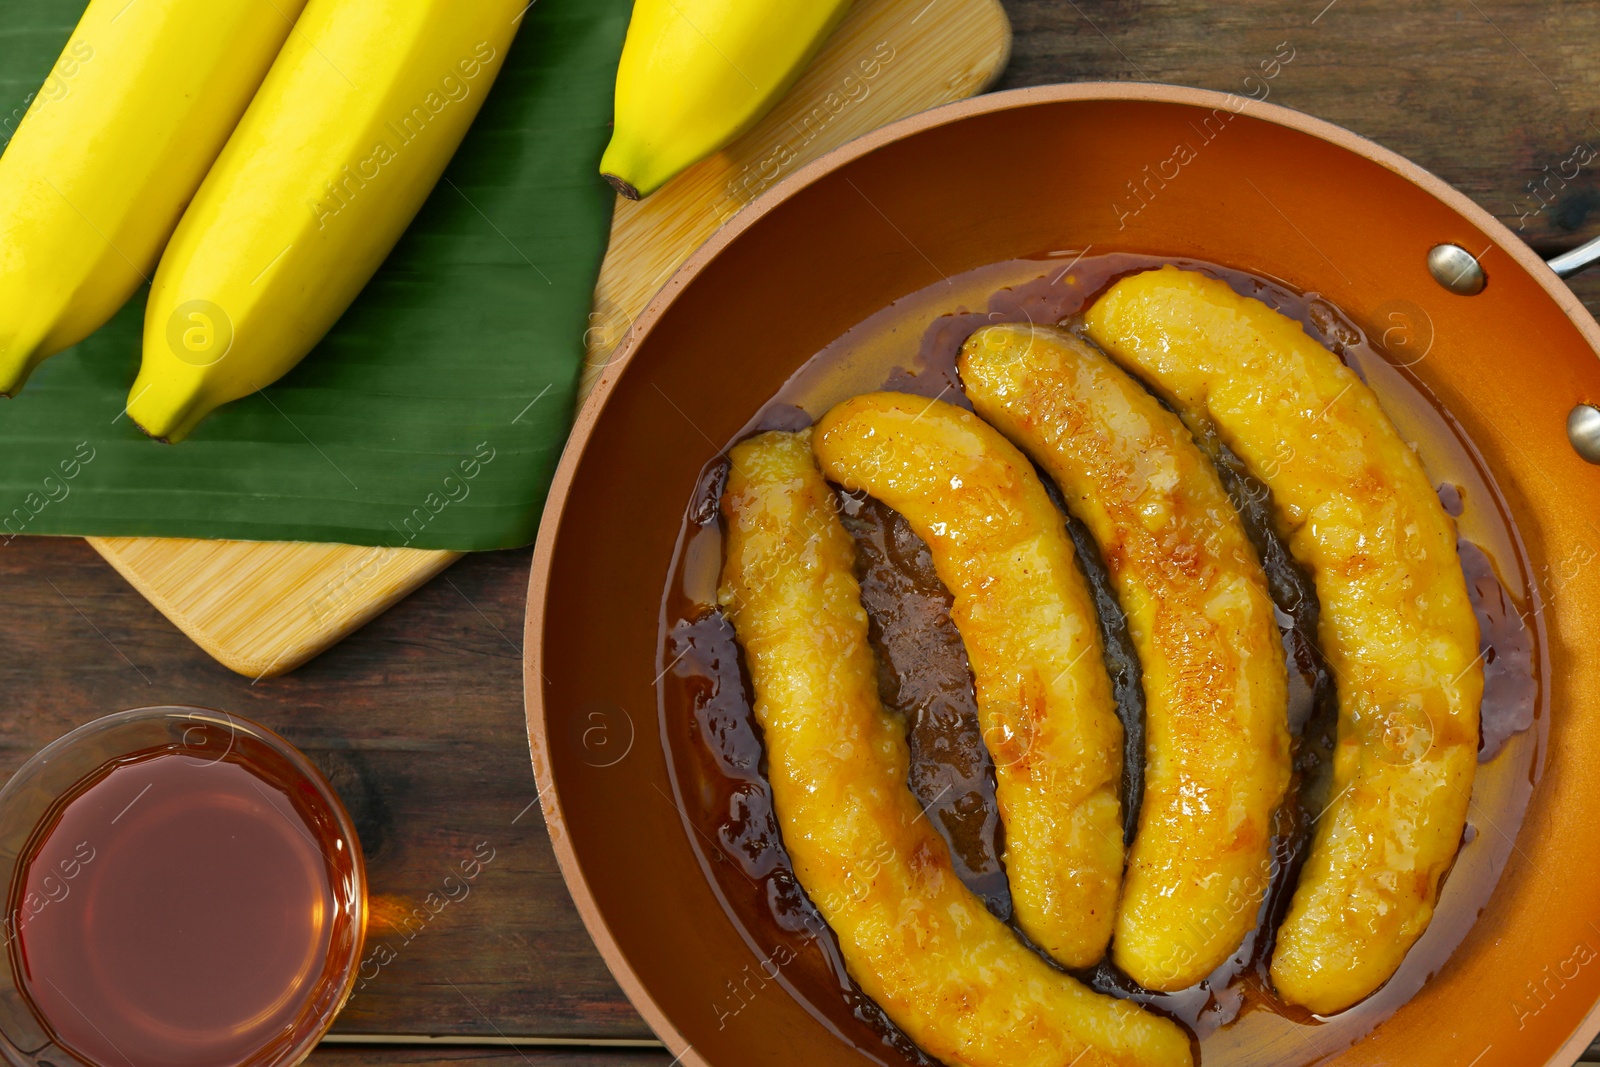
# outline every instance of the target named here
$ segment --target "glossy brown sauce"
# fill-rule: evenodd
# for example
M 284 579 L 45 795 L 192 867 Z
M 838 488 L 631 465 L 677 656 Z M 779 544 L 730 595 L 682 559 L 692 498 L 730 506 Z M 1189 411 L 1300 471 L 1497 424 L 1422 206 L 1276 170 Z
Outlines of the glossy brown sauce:
M 676 783 L 705 861 L 751 946 L 765 959 L 783 946 L 785 981 L 811 1012 L 871 1060 L 885 1064 L 929 1062 L 847 976 L 837 944 L 795 880 L 772 808 L 758 726 L 732 625 L 713 607 L 722 549 L 717 504 L 726 470 L 714 460 L 691 502 L 666 598 L 661 707 Z M 1432 926 L 1388 985 L 1351 1010 L 1325 1021 L 1275 999 L 1267 977 L 1273 933 L 1288 908 L 1315 816 L 1326 802 L 1336 715 L 1334 686 L 1317 644 L 1316 591 L 1274 528 L 1268 493 L 1219 442 L 1204 441 L 1260 555 L 1278 613 L 1289 672 L 1289 723 L 1296 747 L 1290 796 L 1275 817 L 1274 872 L 1257 929 L 1219 971 L 1189 990 L 1166 994 L 1145 992 L 1108 962 L 1076 976 L 1103 992 L 1134 999 L 1188 1027 L 1203 1054 L 1233 1059 L 1296 1029 L 1308 1063 L 1360 1037 L 1407 1000 L 1466 934 L 1504 865 L 1510 843 L 1469 832 Z M 1416 443 L 1460 529 L 1463 567 L 1481 627 L 1486 680 L 1476 798 L 1509 833 L 1519 824 L 1543 749 L 1542 649 L 1536 632 L 1537 594 L 1521 543 L 1487 471 L 1467 440 L 1418 379 L 1374 346 L 1346 316 L 1315 294 L 1298 294 L 1268 279 L 1190 261 L 1170 261 L 1215 275 L 1296 319 L 1372 385 L 1404 437 Z M 912 764 L 908 784 L 950 846 L 954 870 L 998 918 L 1011 920 L 992 765 L 982 745 L 970 669 L 928 550 L 902 517 L 870 497 L 840 493 L 842 519 L 858 545 L 857 569 L 885 706 L 905 721 Z M 836 401 L 875 388 L 889 388 L 967 405 L 955 369 L 960 344 L 974 329 L 992 322 L 1066 323 L 1116 277 L 1169 260 L 1113 253 L 1062 264 L 1034 259 L 993 265 L 906 298 L 858 327 L 807 363 L 741 433 L 804 427 Z M 1081 523 L 1063 514 L 1096 601 L 1107 658 L 1128 740 L 1123 789 L 1129 837 L 1142 793 L 1143 701 L 1137 657 L 1099 553 Z M 731 982 L 727 1011 L 742 1002 Z
M 313 808 L 297 774 L 275 753 L 251 738 L 237 736 L 223 759 L 203 759 L 166 747 L 121 758 L 77 786 L 48 815 L 28 846 L 10 905 L 14 970 L 33 1010 L 62 1044 L 95 1064 L 156 1063 L 182 1067 L 258 1061 L 297 1031 L 309 1004 L 330 979 L 330 946 L 344 921 L 341 893 L 349 858 L 336 855 L 337 825 L 318 800 Z
M 909 786 L 949 843 L 955 872 L 1002 921 L 1010 919 L 1012 907 L 1006 876 L 1000 860 L 1005 845 L 996 805 L 994 767 L 983 742 L 972 675 L 960 637 L 950 617 L 952 598 L 935 574 L 931 553 L 902 516 L 866 494 L 841 494 L 842 520 L 857 543 L 856 573 L 869 619 L 869 635 L 878 663 L 878 689 L 885 706 L 905 718 L 910 759 Z

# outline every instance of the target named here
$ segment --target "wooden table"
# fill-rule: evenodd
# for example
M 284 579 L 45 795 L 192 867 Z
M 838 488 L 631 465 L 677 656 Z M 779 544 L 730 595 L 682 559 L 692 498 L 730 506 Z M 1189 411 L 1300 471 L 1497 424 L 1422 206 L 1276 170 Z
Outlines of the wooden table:
M 198 704 L 240 712 L 280 730 L 329 772 L 359 823 L 375 898 L 368 946 L 388 945 L 393 955 L 338 1019 L 335 1040 L 361 1035 L 448 1035 L 462 1046 L 324 1045 L 314 1064 L 534 1064 L 540 1067 L 665 1067 L 672 1059 L 657 1048 L 619 1046 L 653 1041 L 595 953 L 564 890 L 536 803 L 523 724 L 520 645 L 529 551 L 470 556 L 340 646 L 286 678 L 252 684 L 220 667 L 187 641 L 80 540 L 20 538 L 0 549 L 0 681 L 12 710 L 0 722 L 0 774 L 9 774 L 40 745 L 81 722 L 117 708 L 164 703 Z M 1538 0 L 1475 0 L 1401 7 L 1377 0 L 1230 3 L 1163 0 L 1005 0 L 1016 29 L 1015 56 L 1001 88 L 1083 79 L 1152 80 L 1257 94 L 1347 126 L 1421 163 L 1481 202 L 1548 256 L 1600 233 L 1600 161 L 1536 196 L 1528 184 L 1558 171 L 1578 143 L 1600 144 L 1588 107 L 1600 78 L 1600 5 L 1551 5 Z M 406 933 L 401 919 L 481 842 L 495 854 L 468 897 Z M 1294 56 L 1270 81 L 1245 83 L 1284 41 Z M 1600 308 L 1599 275 L 1576 284 L 1592 311 Z

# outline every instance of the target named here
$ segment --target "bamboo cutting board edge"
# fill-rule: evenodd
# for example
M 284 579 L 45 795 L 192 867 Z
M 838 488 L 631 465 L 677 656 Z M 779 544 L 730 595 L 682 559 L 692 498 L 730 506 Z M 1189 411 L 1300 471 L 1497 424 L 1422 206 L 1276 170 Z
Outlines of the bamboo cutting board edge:
M 257 680 L 282 674 L 307 661 L 392 606 L 461 557 L 463 553 L 296 542 L 257 542 L 138 538 L 87 538 L 88 542 L 147 600 L 206 652 L 229 669 Z
M 642 202 L 618 201 L 595 295 L 579 401 L 583 403 L 648 300 L 692 251 L 751 199 L 802 164 L 895 119 L 979 93 L 1000 75 L 1009 57 L 1012 31 L 998 0 L 860 0 L 790 92 L 766 118 L 724 151 L 697 165 Z M 86 541 L 180 630 L 225 667 L 258 680 L 290 671 L 361 627 L 461 557 L 462 553 L 313 543 L 90 537 Z

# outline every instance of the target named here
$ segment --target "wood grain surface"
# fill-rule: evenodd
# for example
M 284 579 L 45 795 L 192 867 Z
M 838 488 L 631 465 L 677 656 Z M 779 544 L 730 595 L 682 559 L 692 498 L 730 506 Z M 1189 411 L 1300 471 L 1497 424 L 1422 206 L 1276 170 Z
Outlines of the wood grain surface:
M 846 142 L 904 116 L 970 96 L 995 80 L 1004 70 L 1011 44 L 1007 22 L 998 3 L 988 0 L 873 0 L 857 2 L 821 53 L 777 107 L 729 148 L 686 170 L 661 191 L 640 202 L 618 201 L 608 252 L 600 273 L 580 395 L 587 395 L 601 377 L 640 311 L 679 265 L 740 208 L 811 160 Z
M 308 1061 L 314 1067 L 378 1067 L 382 1065 L 399 1064 L 415 1067 L 434 1065 L 453 1067 L 509 1067 L 524 1064 L 534 1067 L 672 1067 L 672 1056 L 663 1050 L 577 1049 L 555 1049 L 532 1046 L 477 1048 L 403 1048 L 390 1045 L 344 1046 L 324 1043 Z
M 8 774 L 41 744 L 80 722 L 116 708 L 166 702 L 207 704 L 248 715 L 282 731 L 331 771 L 360 819 L 375 893 L 400 904 L 421 899 L 465 849 L 487 840 L 497 852 L 471 897 L 443 912 L 409 941 L 375 921 L 371 938 L 394 945 L 396 954 L 338 1022 L 339 1032 L 648 1038 L 590 946 L 559 880 L 537 806 L 516 817 L 535 798 L 522 717 L 519 648 L 528 551 L 470 556 L 332 650 L 288 677 L 251 682 L 211 662 L 80 541 L 17 538 L 0 552 L 0 685 L 12 708 L 0 723 L 0 774 Z M 1429 167 L 1515 226 L 1530 183 L 1559 168 L 1578 143 L 1600 144 L 1588 110 L 1600 80 L 1600 5 L 1503 0 L 1400 6 L 1368 0 L 1226 3 L 1159 0 L 1004 0 L 1015 30 L 1013 58 L 1002 87 L 1087 79 L 1152 79 L 1249 92 L 1243 81 L 1287 39 L 1296 57 L 1271 80 L 1269 99 L 1342 123 Z M 323 1047 L 312 1064 L 546 1064 L 564 1067 L 668 1067 L 671 1058 L 651 1051 Z M 1525 235 L 1546 254 L 1600 233 L 1600 160 L 1548 196 L 1551 205 L 1523 220 Z M 1600 310 L 1599 278 L 1576 285 L 1591 310 Z
M 698 164 L 642 203 L 619 201 L 596 292 L 579 398 L 587 396 L 638 313 L 663 282 L 723 221 L 777 180 L 838 145 L 900 117 L 973 94 L 999 75 L 1010 47 L 1006 20 L 995 0 L 940 0 L 942 7 L 919 0 L 860 0 L 793 88 L 770 114 L 727 149 Z M 90 544 L 179 628 L 226 667 L 255 679 L 286 673 L 351 633 L 459 558 L 459 553 L 340 545 L 143 538 L 90 538 Z
M 334 544 L 145 538 L 87 538 L 88 542 L 137 590 L 198 645 L 230 670 L 254 678 L 273 677 L 290 671 L 369 621 L 459 558 L 459 553 L 403 548 L 363 547 Z

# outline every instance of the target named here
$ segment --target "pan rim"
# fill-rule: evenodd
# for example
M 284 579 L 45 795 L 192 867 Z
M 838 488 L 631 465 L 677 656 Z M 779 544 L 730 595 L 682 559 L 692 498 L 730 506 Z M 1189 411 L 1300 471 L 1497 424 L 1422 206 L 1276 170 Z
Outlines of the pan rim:
M 542 640 L 547 614 L 546 599 L 559 529 L 577 470 L 603 410 L 641 343 L 686 287 L 706 265 L 768 213 L 820 179 L 881 148 L 930 130 L 988 114 L 1056 104 L 1149 102 L 1230 111 L 1311 136 L 1385 168 L 1418 187 L 1489 237 L 1492 243 L 1478 259 L 1498 249 L 1545 291 L 1600 359 L 1600 326 L 1574 293 L 1525 242 L 1486 209 L 1436 175 L 1403 156 L 1341 126 L 1292 109 L 1232 93 L 1159 83 L 1087 81 L 1037 86 L 994 92 L 936 107 L 886 125 L 834 149 L 787 176 L 742 209 L 692 253 L 649 300 L 577 412 L 543 508 L 531 561 L 523 639 L 525 715 L 538 797 L 561 874 L 586 929 L 620 988 L 654 1033 L 685 1067 L 712 1067 L 677 1030 L 628 961 L 599 908 L 571 845 L 560 797 L 554 783 L 542 685 L 545 661 Z M 1591 1044 L 1585 1035 L 1600 1024 L 1600 1004 L 1594 1004 L 1566 1041 L 1544 1062 L 1546 1067 L 1564 1067 Z

